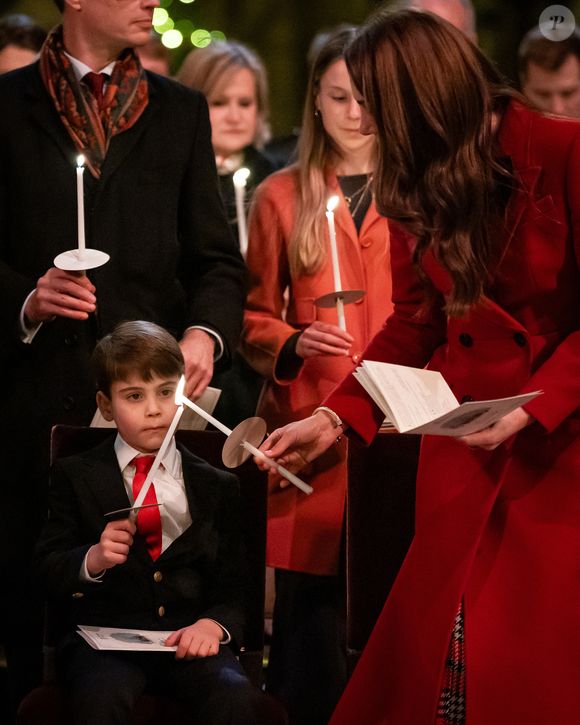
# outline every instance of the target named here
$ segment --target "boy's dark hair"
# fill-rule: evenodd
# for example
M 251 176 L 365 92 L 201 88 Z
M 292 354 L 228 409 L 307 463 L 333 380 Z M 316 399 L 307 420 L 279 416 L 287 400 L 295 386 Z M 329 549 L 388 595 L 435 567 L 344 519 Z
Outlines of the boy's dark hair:
M 0 51 L 10 45 L 30 50 L 36 52 L 40 51 L 47 34 L 43 28 L 35 23 L 33 19 L 24 14 L 14 14 L 0 18 Z
M 64 0 L 54 0 L 54 3 L 61 13 L 64 11 Z
M 156 374 L 161 377 L 180 376 L 184 369 L 184 360 L 178 343 L 170 333 L 155 323 L 144 321 L 130 321 L 120 323 L 112 332 L 100 340 L 93 353 L 93 363 L 98 390 L 109 397 L 112 383 L 121 380 L 125 380 L 132 375 L 137 375 L 148 383 Z

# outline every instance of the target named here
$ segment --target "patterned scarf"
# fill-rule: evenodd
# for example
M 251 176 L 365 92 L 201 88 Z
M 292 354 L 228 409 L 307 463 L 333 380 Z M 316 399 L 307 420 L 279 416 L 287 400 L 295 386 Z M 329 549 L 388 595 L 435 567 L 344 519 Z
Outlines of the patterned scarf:
M 43 81 L 51 97 L 62 122 L 79 152 L 85 155 L 86 163 L 94 178 L 99 178 L 109 145 L 112 137 L 131 128 L 141 116 L 148 103 L 148 86 L 145 74 L 133 49 L 126 48 L 117 59 L 100 108 L 94 96 L 86 85 L 77 81 L 71 61 L 66 55 L 63 42 L 62 25 L 51 32 L 42 49 L 40 56 L 40 70 Z

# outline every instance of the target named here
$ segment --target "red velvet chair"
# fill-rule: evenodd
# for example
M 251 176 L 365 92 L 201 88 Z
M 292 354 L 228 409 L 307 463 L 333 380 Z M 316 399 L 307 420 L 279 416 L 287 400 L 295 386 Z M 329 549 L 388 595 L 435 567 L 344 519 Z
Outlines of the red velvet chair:
M 387 433 L 378 435 L 369 448 L 349 440 L 348 465 L 348 488 L 346 522 L 347 612 L 347 659 L 349 671 L 352 671 L 368 639 L 408 549 L 413 535 L 414 519 L 415 484 L 420 437 Z
M 264 589 L 267 477 L 251 460 L 235 470 L 240 482 L 243 509 L 241 513 L 244 524 L 244 537 L 249 559 L 249 588 L 252 596 L 249 604 L 246 637 L 240 652 L 240 661 L 252 682 L 259 687 L 262 683 Z M 62 690 L 54 680 L 52 661 L 50 615 L 47 619 L 45 655 L 45 683 L 30 693 L 21 703 L 18 713 L 18 725 L 66 725 L 69 721 L 66 699 Z M 77 453 L 95 446 L 111 433 L 111 429 L 59 426 L 53 428 L 51 442 L 51 460 Z M 175 725 L 191 722 L 176 702 L 166 698 L 144 695 L 138 702 L 132 725 L 154 725 L 158 723 L 168 723 Z M 221 433 L 204 431 L 177 431 L 177 440 L 195 454 L 217 467 L 224 468 L 221 459 L 221 451 L 225 438 Z M 273 712 L 277 705 L 272 702 Z

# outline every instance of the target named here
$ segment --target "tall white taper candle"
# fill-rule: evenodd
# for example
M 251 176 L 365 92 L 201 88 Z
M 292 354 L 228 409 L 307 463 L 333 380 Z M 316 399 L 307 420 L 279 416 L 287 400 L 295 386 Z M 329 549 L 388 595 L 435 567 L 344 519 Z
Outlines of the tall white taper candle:
M 276 469 L 281 475 L 304 492 L 309 494 L 313 491 L 312 487 L 304 482 L 292 473 L 272 459 L 268 457 L 258 449 L 247 441 L 243 441 L 241 445 L 255 456 L 259 457 L 269 466 Z M 232 430 L 227 427 L 189 399 L 182 395 L 181 400 L 182 404 L 185 405 L 193 410 L 227 436 L 231 434 Z
M 245 260 L 247 252 L 248 244 L 248 239 L 247 224 L 245 208 L 245 190 L 247 179 L 250 174 L 249 169 L 242 167 L 235 172 L 233 176 L 233 181 L 235 193 L 237 223 L 240 251 Z
M 338 292 L 342 291 L 342 287 L 336 237 L 336 232 L 334 218 L 334 211 L 339 201 L 339 196 L 332 196 L 328 199 L 326 215 L 329 231 L 331 254 L 334 283 L 334 291 Z M 339 326 L 342 330 L 346 330 L 346 326 L 344 310 L 344 301 L 339 297 L 336 302 L 336 306 Z
M 77 219 L 78 241 L 78 248 L 79 258 L 83 258 L 86 249 L 85 234 L 84 196 L 84 181 L 83 177 L 84 173 L 84 165 L 85 159 L 83 155 L 79 155 L 77 158 L 76 177 L 77 185 Z

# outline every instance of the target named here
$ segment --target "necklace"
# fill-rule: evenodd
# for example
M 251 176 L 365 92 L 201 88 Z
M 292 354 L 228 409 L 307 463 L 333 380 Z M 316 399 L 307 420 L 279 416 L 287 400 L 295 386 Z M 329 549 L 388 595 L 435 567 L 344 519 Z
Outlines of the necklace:
M 371 193 L 370 189 L 373 176 L 370 172 L 366 177 L 365 181 L 356 189 L 348 195 L 343 193 L 347 206 L 352 216 L 355 217 L 362 204 L 366 200 L 369 193 Z M 347 176 L 342 178 L 348 178 Z

